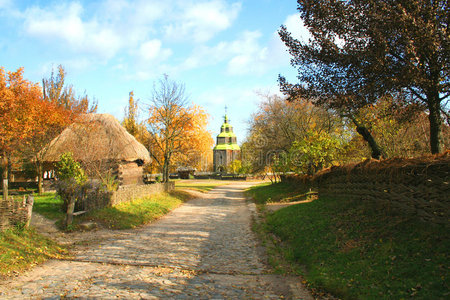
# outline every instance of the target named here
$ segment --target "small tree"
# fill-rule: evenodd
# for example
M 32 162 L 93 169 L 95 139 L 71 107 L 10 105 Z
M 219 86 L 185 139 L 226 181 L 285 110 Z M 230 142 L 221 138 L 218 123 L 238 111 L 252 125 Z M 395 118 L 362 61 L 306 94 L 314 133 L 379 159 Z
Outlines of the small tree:
M 229 169 L 231 173 L 236 174 L 240 174 L 242 170 L 242 161 L 240 160 L 233 160 L 229 166 Z
M 325 132 L 320 133 L 312 131 L 309 131 L 306 138 L 300 141 L 294 142 L 290 152 L 290 157 L 297 173 L 305 173 L 309 175 L 312 175 L 321 169 L 331 166 L 338 158 L 339 152 L 342 147 L 342 140 Z
M 81 192 L 81 186 L 87 179 L 87 178 L 80 164 L 73 159 L 72 153 L 68 152 L 62 154 L 59 161 L 56 166 L 57 176 L 60 182 L 58 182 L 57 191 L 59 195 L 63 201 L 63 208 L 66 208 L 66 227 L 71 225 L 73 218 L 73 214 L 76 202 L 80 196 Z

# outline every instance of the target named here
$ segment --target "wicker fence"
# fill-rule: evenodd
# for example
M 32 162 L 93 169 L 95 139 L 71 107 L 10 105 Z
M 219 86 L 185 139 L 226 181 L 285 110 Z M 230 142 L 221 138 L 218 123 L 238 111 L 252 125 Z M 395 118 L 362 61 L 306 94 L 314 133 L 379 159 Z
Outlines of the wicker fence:
M 388 209 L 393 209 L 406 214 L 416 215 L 426 222 L 449 225 L 450 199 L 450 151 L 441 155 L 412 159 L 393 159 L 381 161 L 369 160 L 358 164 L 336 167 L 321 171 L 313 177 L 303 176 L 289 176 L 282 179 L 307 186 L 318 191 L 320 196 L 342 197 L 364 201 L 377 201 Z
M 8 202 L 0 198 L 0 232 L 7 229 L 19 224 L 28 224 L 31 218 L 31 213 L 33 205 L 33 198 L 24 196 L 23 201 L 16 201 L 12 199 L 8 199 Z

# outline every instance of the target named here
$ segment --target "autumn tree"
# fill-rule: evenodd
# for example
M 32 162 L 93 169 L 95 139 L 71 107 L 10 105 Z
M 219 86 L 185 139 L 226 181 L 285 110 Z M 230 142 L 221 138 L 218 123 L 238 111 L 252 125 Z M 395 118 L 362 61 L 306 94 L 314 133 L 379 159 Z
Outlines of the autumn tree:
M 123 127 L 141 143 L 144 145 L 148 144 L 149 135 L 144 121 L 139 121 L 139 100 L 134 100 L 134 93 L 132 90 L 129 94 L 128 106 L 125 109 L 125 114 L 124 118 L 121 123 Z
M 151 104 L 149 111 L 148 127 L 150 152 L 153 159 L 161 166 L 163 175 L 162 182 L 168 182 L 169 178 L 169 168 L 172 161 L 173 155 L 181 149 L 185 129 L 187 124 L 192 120 L 187 110 L 188 104 L 184 85 L 176 82 L 169 79 L 167 75 L 164 75 L 153 88 L 153 94 L 151 100 Z
M 135 137 L 137 137 L 139 129 L 138 120 L 137 122 L 138 116 L 138 103 L 139 102 L 134 99 L 134 93 L 132 90 L 129 94 L 129 101 L 128 106 L 125 110 L 125 117 L 122 123 L 124 127 L 129 133 Z
M 174 154 L 173 163 L 179 166 L 196 168 L 198 170 L 207 170 L 208 166 L 212 164 L 212 149 L 214 142 L 210 131 L 207 129 L 209 116 L 204 109 L 197 105 L 192 105 L 186 109 L 190 120 L 184 125 L 184 135 L 181 142 L 180 141 L 179 150 Z
M 87 95 L 77 96 L 72 85 L 66 84 L 66 72 L 60 64 L 57 69 L 57 73 L 53 70 L 48 78 L 42 79 L 42 92 L 43 96 L 39 103 L 40 113 L 35 115 L 33 133 L 26 139 L 22 149 L 23 154 L 34 162 L 38 179 L 38 191 L 41 195 L 43 191 L 43 159 L 47 152 L 47 145 L 63 131 L 66 127 L 72 123 L 83 114 L 95 112 L 97 109 L 97 104 L 89 99 Z
M 68 125 L 70 124 L 72 120 L 70 111 L 58 106 L 55 104 L 47 101 L 43 98 L 40 98 L 34 105 L 39 107 L 39 113 L 36 113 L 34 117 L 33 124 L 34 128 L 32 133 L 27 137 L 19 148 L 22 155 L 27 159 L 31 159 L 34 165 L 38 180 L 38 193 L 42 195 L 43 189 L 43 158 L 47 150 L 46 146 Z
M 122 122 L 123 127 L 128 131 L 128 133 L 135 137 L 138 135 L 138 127 L 139 127 L 137 119 L 138 117 L 138 101 L 134 101 L 134 93 L 132 90 L 129 95 L 128 102 L 128 106 L 125 110 L 125 117 Z
M 365 124 L 372 131 L 375 138 L 385 153 L 387 157 L 413 157 L 426 155 L 429 151 L 429 144 L 430 136 L 428 116 L 424 111 L 411 111 L 411 105 L 401 106 L 396 103 L 389 97 L 383 97 L 375 105 L 369 105 L 361 110 L 356 117 L 361 122 Z M 442 146 L 447 149 L 450 145 L 450 127 L 444 123 L 442 126 Z M 359 138 L 355 136 L 351 144 L 355 151 L 365 152 L 363 143 L 358 142 Z M 367 156 L 366 153 L 358 156 Z
M 93 101 L 85 94 L 81 96 L 77 96 L 72 85 L 66 83 L 66 77 L 67 73 L 62 65 L 58 65 L 56 73 L 53 68 L 49 78 L 44 78 L 42 81 L 43 96 L 46 101 L 56 104 L 58 107 L 62 107 L 76 115 L 90 113 L 95 113 L 97 110 L 97 105 L 96 101 Z
M 279 76 L 280 88 L 294 100 L 299 96 L 315 99 L 317 104 L 335 109 L 352 120 L 358 133 L 366 140 L 372 150 L 372 157 L 378 158 L 382 155 L 381 150 L 369 129 L 355 118 L 361 109 L 369 105 L 373 105 L 384 96 L 405 99 L 410 103 L 420 105 L 427 109 L 429 122 L 431 153 L 441 152 L 441 134 L 442 114 L 448 115 L 447 101 L 450 96 L 449 68 L 450 48 L 448 29 L 448 1 L 398 0 L 327 1 L 298 0 L 298 9 L 305 25 L 311 33 L 311 39 L 306 43 L 292 37 L 285 26 L 281 27 L 279 33 L 282 40 L 287 46 L 292 57 L 291 64 L 298 69 L 299 84 L 291 84 L 283 77 Z
M 23 141 L 33 134 L 35 117 L 42 112 L 39 104 L 41 99 L 41 91 L 39 86 L 23 78 L 23 68 L 19 68 L 16 72 L 9 72 L 5 73 L 4 69 L 0 67 L 0 151 L 3 173 L 3 198 L 7 201 L 8 193 L 8 155 L 17 149 Z
M 298 160 L 294 159 L 295 154 L 292 149 L 294 144 L 308 138 L 312 131 L 322 136 L 341 138 L 344 134 L 343 124 L 340 118 L 320 107 L 315 106 L 304 98 L 297 101 L 288 102 L 283 98 L 276 95 L 264 95 L 258 111 L 252 117 L 250 123 L 250 130 L 247 139 L 242 148 L 243 163 L 252 162 L 254 171 L 281 172 L 293 171 L 299 168 L 293 164 Z M 275 169 L 271 168 L 272 165 Z

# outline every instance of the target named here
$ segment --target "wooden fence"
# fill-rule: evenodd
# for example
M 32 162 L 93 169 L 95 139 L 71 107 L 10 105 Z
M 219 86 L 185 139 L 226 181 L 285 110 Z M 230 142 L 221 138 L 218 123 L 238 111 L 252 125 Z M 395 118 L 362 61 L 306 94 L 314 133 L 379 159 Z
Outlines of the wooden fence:
M 449 225 L 450 199 L 450 150 L 441 155 L 410 159 L 392 159 L 380 161 L 374 160 L 367 160 L 358 164 L 335 167 L 321 171 L 312 177 L 308 176 L 285 176 L 283 180 L 305 185 L 319 192 L 319 196 L 342 197 L 364 201 L 376 201 L 388 208 L 407 214 L 416 215 L 426 222 Z

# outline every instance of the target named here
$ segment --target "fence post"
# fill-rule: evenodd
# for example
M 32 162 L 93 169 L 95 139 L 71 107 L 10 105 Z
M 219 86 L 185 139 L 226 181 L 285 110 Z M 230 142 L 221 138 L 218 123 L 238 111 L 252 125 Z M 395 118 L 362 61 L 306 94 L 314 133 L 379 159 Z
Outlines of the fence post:
M 6 178 L 4 179 L 3 180 L 3 185 L 2 189 L 3 193 L 3 200 L 6 201 L 8 200 L 8 179 Z

